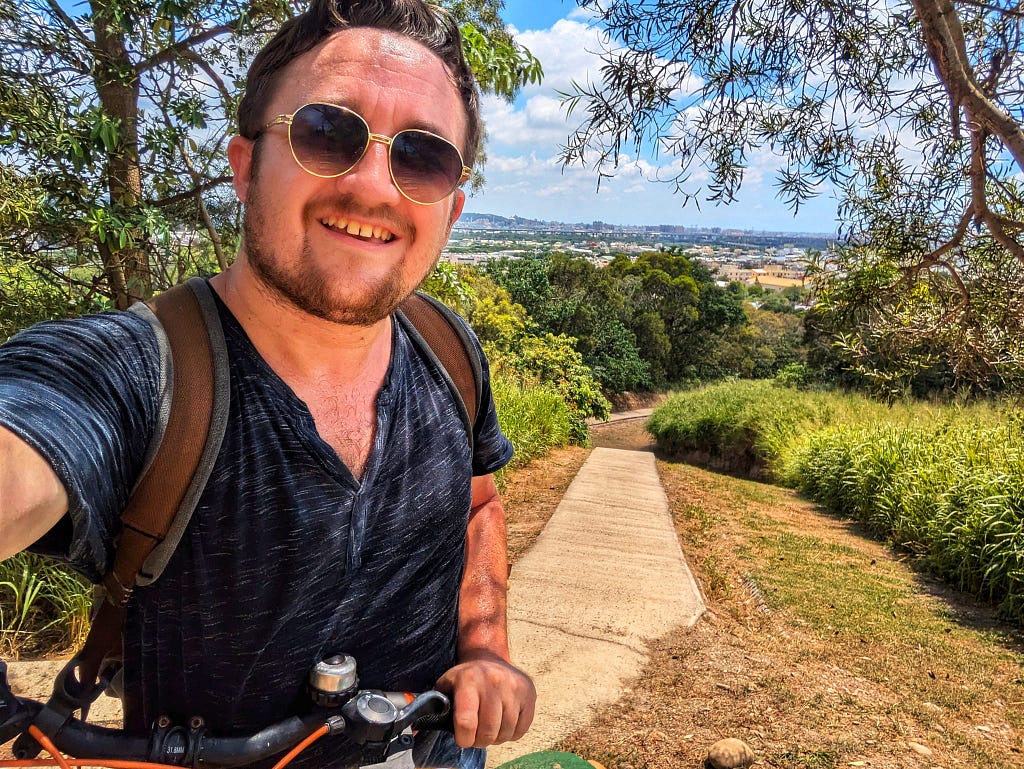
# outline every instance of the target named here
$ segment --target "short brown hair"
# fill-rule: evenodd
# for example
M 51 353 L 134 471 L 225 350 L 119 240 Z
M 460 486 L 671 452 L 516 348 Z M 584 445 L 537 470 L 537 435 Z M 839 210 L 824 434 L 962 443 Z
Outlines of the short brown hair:
M 460 94 L 466 111 L 468 128 L 463 152 L 465 165 L 472 167 L 478 153 L 482 132 L 478 91 L 475 79 L 462 51 L 462 41 L 458 25 L 452 16 L 439 7 L 420 0 L 312 0 L 307 11 L 287 21 L 255 57 L 248 71 L 247 84 L 238 112 L 239 132 L 245 138 L 256 139 L 263 126 L 264 114 L 277 86 L 278 75 L 291 62 L 340 30 L 359 27 L 369 27 L 390 31 L 407 37 L 423 45 L 439 57 L 447 67 Z

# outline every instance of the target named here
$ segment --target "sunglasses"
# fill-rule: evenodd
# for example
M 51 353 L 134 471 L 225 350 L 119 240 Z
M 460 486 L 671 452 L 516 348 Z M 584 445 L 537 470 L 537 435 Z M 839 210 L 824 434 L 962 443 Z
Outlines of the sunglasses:
M 387 145 L 390 175 L 399 192 L 410 201 L 421 204 L 440 202 L 471 176 L 472 170 L 465 166 L 459 149 L 446 139 L 430 132 L 418 129 L 406 129 L 390 137 L 370 132 L 367 122 L 361 115 L 345 107 L 323 103 L 309 103 L 290 114 L 280 114 L 262 128 L 261 133 L 278 124 L 287 124 L 290 150 L 298 165 L 311 175 L 322 178 L 334 178 L 348 173 L 359 162 L 373 141 Z

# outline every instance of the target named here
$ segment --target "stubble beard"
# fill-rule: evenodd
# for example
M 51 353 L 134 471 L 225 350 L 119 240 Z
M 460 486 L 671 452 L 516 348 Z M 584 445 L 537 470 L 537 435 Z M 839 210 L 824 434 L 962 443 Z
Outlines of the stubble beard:
M 253 177 L 249 198 L 243 212 L 243 242 L 247 260 L 255 276 L 273 298 L 311 315 L 336 324 L 369 327 L 389 316 L 414 289 L 402 285 L 402 271 L 398 269 L 392 271 L 383 279 L 374 283 L 365 282 L 361 291 L 349 292 L 351 298 L 344 298 L 331 290 L 337 279 L 330 277 L 317 268 L 308 236 L 304 236 L 300 256 L 290 268 L 282 259 L 276 259 L 272 249 L 265 246 L 272 240 L 268 235 L 264 215 L 264 202 L 257 177 Z M 431 273 L 439 260 L 443 243 L 439 243 L 434 260 L 427 272 L 417 281 L 416 286 Z M 412 239 L 416 233 L 410 232 L 405 235 Z

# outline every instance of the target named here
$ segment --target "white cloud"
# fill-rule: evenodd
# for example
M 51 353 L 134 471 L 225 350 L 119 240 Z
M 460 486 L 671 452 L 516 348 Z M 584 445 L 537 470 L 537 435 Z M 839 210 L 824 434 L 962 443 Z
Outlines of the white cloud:
M 577 165 L 563 168 L 559 160 L 560 149 L 580 121 L 580 114 L 569 118 L 558 94 L 572 91 L 572 84 L 600 81 L 600 51 L 609 43 L 606 35 L 593 26 L 592 13 L 575 11 L 544 30 L 513 31 L 517 39 L 539 58 L 544 68 L 544 82 L 527 86 L 513 105 L 495 97 L 484 97 L 481 110 L 487 127 L 488 159 L 484 172 L 487 181 L 484 190 L 469 201 L 466 210 L 571 222 L 599 220 L 624 223 L 674 223 L 800 230 L 829 230 L 834 216 L 834 202 L 820 206 L 808 224 L 800 225 L 773 198 L 774 192 L 766 182 L 772 178 L 779 161 L 768 153 L 752 156 L 742 197 L 747 206 L 697 208 L 692 204 L 682 209 L 683 198 L 673 194 L 673 185 L 655 181 L 675 178 L 679 163 L 670 155 L 636 157 L 623 155 L 613 177 L 601 179 L 599 193 L 597 172 Z M 689 180 L 693 186 L 707 181 L 708 173 L 695 165 Z M 690 80 L 682 86 L 689 94 L 700 88 L 699 80 Z M 754 217 L 759 196 L 766 197 L 765 207 Z
M 576 20 L 560 19 L 548 30 L 529 30 L 516 34 L 516 39 L 525 46 L 541 61 L 544 71 L 543 82 L 539 85 L 530 85 L 523 92 L 527 94 L 541 90 L 547 92 L 568 91 L 573 81 L 586 82 L 592 75 L 596 80 L 601 64 L 599 53 L 607 43 L 608 36 L 597 28 Z

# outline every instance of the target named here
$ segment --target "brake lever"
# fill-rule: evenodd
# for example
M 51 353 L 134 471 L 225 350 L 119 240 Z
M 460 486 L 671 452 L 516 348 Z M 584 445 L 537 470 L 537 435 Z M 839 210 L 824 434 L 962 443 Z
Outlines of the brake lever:
M 395 733 L 399 734 L 407 727 L 412 726 L 423 729 L 429 729 L 440 728 L 445 722 L 445 718 L 450 712 L 450 700 L 446 695 L 435 690 L 431 690 L 422 693 L 416 697 L 404 708 L 397 713 L 395 721 Z

